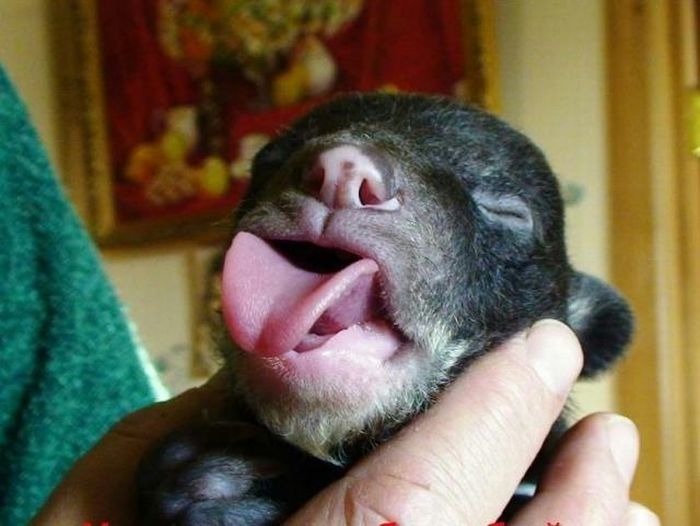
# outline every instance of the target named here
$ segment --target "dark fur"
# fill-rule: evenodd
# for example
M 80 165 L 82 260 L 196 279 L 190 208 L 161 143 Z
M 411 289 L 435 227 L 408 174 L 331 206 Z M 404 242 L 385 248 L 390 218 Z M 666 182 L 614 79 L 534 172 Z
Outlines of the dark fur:
M 631 334 L 631 315 L 624 301 L 611 288 L 595 278 L 574 271 L 568 263 L 564 241 L 563 206 L 556 180 L 541 152 L 522 135 L 485 112 L 441 98 L 374 94 L 343 97 L 316 109 L 264 148 L 255 159 L 251 188 L 236 217 L 236 231 L 245 230 L 268 239 L 302 240 L 297 219 L 301 209 L 314 199 L 308 178 L 309 164 L 321 150 L 346 142 L 370 150 L 393 167 L 392 188 L 403 204 L 397 213 L 357 209 L 332 212 L 325 226 L 342 230 L 345 250 L 371 256 L 379 263 L 389 317 L 413 345 L 411 352 L 426 354 L 419 390 L 405 395 L 406 406 L 366 420 L 362 429 L 346 435 L 328 451 L 335 464 L 313 458 L 259 427 L 246 435 L 220 431 L 222 424 L 171 438 L 145 462 L 141 477 L 142 506 L 146 524 L 275 524 L 331 481 L 339 477 L 353 460 L 386 439 L 415 414 L 429 406 L 441 389 L 476 357 L 545 316 L 569 322 L 581 340 L 585 352 L 584 376 L 589 377 L 606 368 L 620 355 Z M 254 394 L 239 388 L 235 420 L 255 422 L 259 415 Z M 227 343 L 224 353 L 229 370 L 236 377 L 241 354 Z M 447 348 L 459 348 L 458 358 L 449 362 Z M 214 475 L 221 475 L 216 489 L 210 482 Z M 564 427 L 560 421 L 552 435 L 558 435 Z M 236 432 L 245 424 L 230 424 Z

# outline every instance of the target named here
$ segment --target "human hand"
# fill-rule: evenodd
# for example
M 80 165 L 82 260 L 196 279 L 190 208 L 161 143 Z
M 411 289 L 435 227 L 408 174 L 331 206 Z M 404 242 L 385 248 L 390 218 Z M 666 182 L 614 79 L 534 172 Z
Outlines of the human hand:
M 543 322 L 475 362 L 441 397 L 439 403 L 350 470 L 347 476 L 327 488 L 288 521 L 290 525 L 375 524 L 394 522 L 398 525 L 441 524 L 488 525 L 499 515 L 534 458 L 558 413 L 581 367 L 581 351 L 571 331 L 557 322 Z M 639 506 L 628 502 L 628 491 L 637 456 L 637 434 L 632 423 L 614 415 L 592 415 L 569 431 L 543 480 L 538 494 L 507 526 L 521 526 L 557 524 L 564 526 L 629 525 L 641 526 L 659 524 L 654 515 Z M 226 395 L 216 380 L 167 402 L 136 412 L 115 426 L 98 445 L 78 462 L 53 494 L 33 524 L 69 525 L 110 521 L 111 525 L 135 523 L 135 471 L 144 451 L 165 435 L 194 421 L 204 408 L 216 412 Z
M 136 511 L 137 495 L 135 485 L 137 469 L 142 458 L 149 449 L 169 434 L 201 420 L 203 415 L 214 416 L 222 411 L 227 397 L 225 378 L 220 372 L 202 386 L 188 390 L 168 401 L 157 403 L 128 415 L 114 426 L 88 453 L 78 460 L 52 494 L 32 523 L 36 526 L 76 526 L 90 522 L 97 525 L 105 523 L 114 526 L 137 524 Z
M 537 324 L 526 334 L 522 334 L 480 359 L 449 387 L 436 405 L 409 425 L 397 436 L 361 461 L 342 479 L 319 494 L 288 522 L 290 526 L 314 524 L 421 525 L 447 524 L 481 526 L 493 523 L 504 508 L 541 446 L 582 366 L 581 349 L 573 333 L 561 323 L 548 320 Z M 660 524 L 655 515 L 645 508 L 628 500 L 629 488 L 637 462 L 638 438 L 634 424 L 626 418 L 610 414 L 595 414 L 584 419 L 568 431 L 541 483 L 537 495 L 509 522 L 507 526 L 620 526 L 650 526 Z

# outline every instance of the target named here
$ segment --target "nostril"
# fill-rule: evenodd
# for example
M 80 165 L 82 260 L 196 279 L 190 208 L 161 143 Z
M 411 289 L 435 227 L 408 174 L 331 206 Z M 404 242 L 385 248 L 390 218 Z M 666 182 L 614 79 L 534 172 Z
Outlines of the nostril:
M 302 180 L 303 189 L 333 209 L 367 207 L 384 210 L 396 210 L 401 206 L 395 196 L 393 167 L 389 159 L 369 148 L 362 149 L 353 145 L 342 144 L 320 151 L 305 171 Z
M 381 204 L 384 200 L 375 192 L 370 181 L 368 179 L 364 179 L 360 186 L 359 193 L 360 202 L 364 206 Z
M 308 173 L 307 177 L 305 178 L 304 185 L 307 190 L 313 195 L 320 195 L 324 183 L 325 177 L 325 170 L 322 165 L 317 163 L 313 167 Z

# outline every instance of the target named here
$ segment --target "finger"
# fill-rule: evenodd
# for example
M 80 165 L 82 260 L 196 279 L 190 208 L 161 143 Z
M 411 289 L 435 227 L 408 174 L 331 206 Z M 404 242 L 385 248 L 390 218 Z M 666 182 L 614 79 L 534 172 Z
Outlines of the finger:
M 511 522 L 512 526 L 526 526 L 534 524 L 558 523 L 569 526 L 610 526 L 624 524 L 628 508 L 629 489 L 635 470 L 639 448 L 638 434 L 632 421 L 618 415 L 600 413 L 585 418 L 568 432 L 543 477 L 535 497 Z
M 130 414 L 115 425 L 86 455 L 79 459 L 50 497 L 40 513 L 33 521 L 34 525 L 84 524 L 89 521 L 100 523 L 108 521 L 113 524 L 134 524 L 136 519 L 130 515 L 135 508 L 134 495 L 125 489 L 133 486 L 138 465 L 146 450 L 169 433 L 199 419 L 204 411 L 216 412 L 221 409 L 222 402 L 225 398 L 225 385 L 227 380 L 223 373 L 218 373 L 204 385 L 188 390 L 170 400 L 158 403 Z
M 631 502 L 627 511 L 625 526 L 660 526 L 660 520 L 657 515 L 647 508 L 635 502 Z
M 526 334 L 518 336 L 476 362 L 441 395 L 437 404 L 350 471 L 346 477 L 323 492 L 299 513 L 289 524 L 312 524 L 322 516 L 329 524 L 342 518 L 348 523 L 449 524 L 471 524 L 483 526 L 499 515 L 541 446 L 552 424 L 562 409 L 566 396 L 581 368 L 582 358 L 579 344 L 572 332 L 561 323 L 549 320 L 537 324 Z
M 214 416 L 224 408 L 231 389 L 228 388 L 229 377 L 224 370 L 220 370 L 203 385 L 190 389 L 169 400 L 149 406 L 128 415 L 120 421 L 109 431 L 108 439 L 112 439 L 117 437 L 149 444 L 162 438 L 172 431 L 190 424 L 203 417 Z

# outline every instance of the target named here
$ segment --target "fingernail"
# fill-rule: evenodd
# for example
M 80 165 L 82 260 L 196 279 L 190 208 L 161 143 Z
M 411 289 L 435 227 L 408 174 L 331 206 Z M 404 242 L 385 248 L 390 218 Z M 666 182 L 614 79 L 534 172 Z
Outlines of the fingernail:
M 579 343 L 572 331 L 564 324 L 556 320 L 547 319 L 539 321 L 531 327 L 527 334 L 526 344 L 528 361 L 546 385 L 554 392 L 558 394 L 564 394 L 568 392 L 579 374 L 582 366 L 582 355 Z
M 608 415 L 606 425 L 611 452 L 620 473 L 628 484 L 631 483 L 636 467 L 639 449 L 639 440 L 636 427 L 632 421 L 625 417 L 618 415 Z
M 630 503 L 626 519 L 626 524 L 637 526 L 660 526 L 660 520 L 657 515 L 647 508 L 634 502 Z

